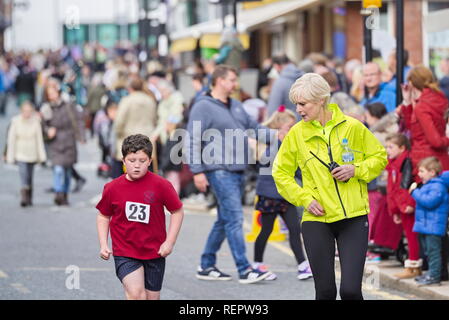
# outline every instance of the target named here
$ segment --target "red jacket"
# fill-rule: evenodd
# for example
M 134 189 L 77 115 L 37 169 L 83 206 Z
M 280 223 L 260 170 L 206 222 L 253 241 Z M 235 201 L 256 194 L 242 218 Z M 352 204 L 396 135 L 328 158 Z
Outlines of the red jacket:
M 420 180 L 417 174 L 418 169 L 417 164 L 424 158 L 434 156 L 438 158 L 441 162 L 444 170 L 449 170 L 449 156 L 448 154 L 449 140 L 445 133 L 446 124 L 444 117 L 446 111 L 448 107 L 448 101 L 442 92 L 437 91 L 425 88 L 415 107 L 410 106 L 402 106 L 401 112 L 406 128 L 410 130 L 411 138 L 411 150 L 410 155 L 414 169 L 415 180 Z
M 386 169 L 388 173 L 387 188 L 387 197 L 388 211 L 390 215 L 397 214 L 405 214 L 405 210 L 407 206 L 415 207 L 416 203 L 412 196 L 409 194 L 408 189 L 412 181 L 412 165 L 410 160 L 408 151 L 403 151 L 396 159 L 390 159 Z

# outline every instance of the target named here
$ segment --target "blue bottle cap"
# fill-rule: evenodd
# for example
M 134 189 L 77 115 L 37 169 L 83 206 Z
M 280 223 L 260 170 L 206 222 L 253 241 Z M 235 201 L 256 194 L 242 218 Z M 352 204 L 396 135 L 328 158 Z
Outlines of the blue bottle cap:
M 343 144 L 347 144 L 348 142 L 347 138 L 344 138 L 342 141 Z

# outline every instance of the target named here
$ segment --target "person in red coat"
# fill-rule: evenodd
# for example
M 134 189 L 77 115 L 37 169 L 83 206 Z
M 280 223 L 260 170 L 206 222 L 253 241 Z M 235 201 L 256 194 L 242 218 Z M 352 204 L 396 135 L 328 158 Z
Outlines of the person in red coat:
M 411 69 L 407 77 L 408 83 L 402 86 L 403 103 L 395 110 L 401 118 L 406 129 L 409 131 L 411 140 L 411 150 L 410 155 L 413 165 L 415 181 L 422 182 L 417 173 L 417 165 L 420 160 L 427 157 L 434 156 L 438 158 L 442 164 L 444 170 L 449 170 L 449 157 L 448 153 L 449 139 L 445 134 L 446 123 L 444 119 L 445 112 L 448 108 L 448 100 L 438 86 L 438 83 L 434 77 L 430 69 L 421 65 Z
M 414 214 L 416 205 L 415 201 L 411 196 L 408 191 L 413 182 L 412 171 L 412 164 L 409 155 L 409 148 L 410 146 L 408 138 L 403 134 L 397 133 L 387 136 L 386 141 L 386 150 L 388 154 L 389 162 L 386 168 L 388 173 L 387 190 L 387 195 L 388 213 L 392 215 L 395 223 L 401 224 L 406 236 L 408 245 L 408 258 L 404 264 L 405 270 L 393 276 L 401 279 L 414 278 L 421 275 L 422 260 L 420 259 L 418 234 L 413 232 L 413 228 L 415 220 Z
M 419 183 L 421 180 L 418 175 L 418 168 L 417 164 L 424 158 L 434 156 L 440 160 L 443 171 L 449 170 L 449 157 L 448 153 L 449 139 L 445 134 L 446 122 L 444 117 L 449 103 L 443 92 L 440 89 L 437 82 L 430 69 L 422 65 L 420 65 L 411 69 L 407 76 L 408 84 L 402 85 L 403 102 L 396 110 L 397 114 L 401 117 L 401 121 L 407 131 L 409 132 L 411 140 L 411 149 L 410 156 L 412 161 L 413 167 L 414 180 Z M 449 248 L 449 240 L 446 234 L 443 240 L 443 253 L 442 280 L 449 279 L 447 267 Z

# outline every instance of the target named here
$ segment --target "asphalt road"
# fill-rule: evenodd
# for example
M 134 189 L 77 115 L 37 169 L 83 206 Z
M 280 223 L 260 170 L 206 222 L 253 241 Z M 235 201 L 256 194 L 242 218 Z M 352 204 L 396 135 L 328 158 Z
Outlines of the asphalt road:
M 100 157 L 95 140 L 91 140 L 85 145 L 80 146 L 80 159 L 76 167 L 88 180 L 81 192 L 69 196 L 70 207 L 58 207 L 53 204 L 53 195 L 44 191 L 52 185 L 52 174 L 50 169 L 37 165 L 35 172 L 35 187 L 34 206 L 29 208 L 20 208 L 19 203 L 19 180 L 18 171 L 15 166 L 0 164 L 0 291 L 0 300 L 50 300 L 56 299 L 69 300 L 124 299 L 123 289 L 115 274 L 113 260 L 104 261 L 99 258 L 99 249 L 96 231 L 96 213 L 95 204 L 106 180 L 96 177 L 96 167 Z M 314 300 L 314 289 L 313 280 L 302 281 L 296 280 L 296 264 L 287 242 L 269 243 L 265 253 L 265 261 L 278 276 L 276 281 L 266 281 L 251 285 L 238 284 L 236 269 L 226 242 L 219 253 L 218 262 L 219 268 L 233 276 L 233 281 L 219 282 L 200 281 L 195 278 L 195 273 L 206 238 L 215 218 L 213 214 L 192 210 L 187 210 L 181 232 L 173 254 L 168 258 L 161 298 L 168 300 Z M 381 288 L 374 289 L 364 285 L 364 297 L 371 300 L 416 299 L 412 296 Z M 9 105 L 9 117 L 0 119 L 0 148 L 4 147 L 6 126 L 10 117 L 19 111 L 13 106 Z M 247 253 L 250 261 L 253 257 L 253 243 L 247 243 Z M 247 228 L 252 218 L 248 213 L 245 217 Z

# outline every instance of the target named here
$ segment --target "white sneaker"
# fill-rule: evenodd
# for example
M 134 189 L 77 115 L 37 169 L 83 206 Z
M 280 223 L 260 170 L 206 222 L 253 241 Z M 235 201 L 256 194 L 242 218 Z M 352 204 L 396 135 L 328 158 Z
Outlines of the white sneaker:
M 298 267 L 298 274 L 297 278 L 300 280 L 305 280 L 313 277 L 313 275 L 308 261 L 306 259 L 305 261 L 301 263 Z
M 269 272 L 261 272 L 257 270 L 250 268 L 243 274 L 239 276 L 239 283 L 244 284 L 250 284 L 258 282 L 265 279 L 269 276 Z
M 266 272 L 269 274 L 265 280 L 268 281 L 272 281 L 277 279 L 277 275 L 269 270 L 267 265 L 266 265 L 262 263 L 256 262 L 252 264 L 252 268 L 261 272 Z

